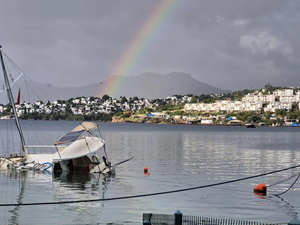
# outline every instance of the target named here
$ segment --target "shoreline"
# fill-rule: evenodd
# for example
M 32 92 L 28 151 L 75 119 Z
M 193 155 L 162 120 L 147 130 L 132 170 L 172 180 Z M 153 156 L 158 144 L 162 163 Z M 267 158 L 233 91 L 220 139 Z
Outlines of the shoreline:
M 179 125 L 196 126 L 218 126 L 235 127 L 243 127 L 251 129 L 252 128 L 247 127 L 243 124 L 239 125 L 221 124 L 205 124 L 197 123 L 179 122 L 169 122 L 161 121 L 149 122 L 151 121 L 143 122 L 139 121 L 123 120 L 119 120 L 115 121 L 109 121 L 112 123 L 126 123 L 143 124 L 160 124 L 175 125 Z M 270 127 L 274 128 L 279 127 L 284 127 L 289 128 L 287 127 L 296 128 L 300 126 L 277 126 L 279 125 L 273 126 L 265 125 L 263 126 L 257 125 L 256 124 L 254 128 L 261 127 Z
M 112 120 L 110 121 L 90 120 L 84 120 L 87 121 L 101 122 L 108 123 L 124 123 L 145 124 L 157 124 L 178 125 L 199 126 L 217 126 L 238 127 L 243 127 L 251 129 L 250 128 L 252 127 L 246 127 L 246 122 L 243 122 L 243 124 L 232 124 L 234 125 L 226 124 L 207 124 L 195 123 L 187 121 L 170 122 L 157 118 L 151 118 L 147 120 L 133 119 L 131 120 L 127 118 L 126 119 L 116 118 L 112 118 Z M 300 126 L 295 126 L 275 125 L 276 126 L 268 125 L 256 125 L 256 123 L 254 128 L 261 127 L 286 127 L 295 128 L 300 127 Z M 51 120 L 43 119 L 20 119 L 23 120 L 31 120 L 52 121 L 57 121 L 57 120 L 49 119 Z M 0 118 L 0 122 L 2 119 L 3 121 L 8 120 L 16 120 L 13 118 Z M 68 120 L 58 119 L 59 122 L 60 121 L 82 121 L 80 120 Z

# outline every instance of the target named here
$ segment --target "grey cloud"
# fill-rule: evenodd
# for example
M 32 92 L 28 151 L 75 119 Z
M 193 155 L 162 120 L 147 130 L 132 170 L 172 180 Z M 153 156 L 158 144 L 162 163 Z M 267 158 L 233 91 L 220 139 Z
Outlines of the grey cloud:
M 300 59 L 300 44 L 298 40 L 300 33 L 300 5 L 299 1 L 263 0 L 231 0 L 227 1 L 183 0 L 178 0 L 160 25 L 154 32 L 136 61 L 131 75 L 136 75 L 148 72 L 167 74 L 173 71 L 189 73 L 198 80 L 219 88 L 235 90 L 252 87 L 257 88 L 263 87 L 267 83 L 279 85 L 291 85 L 300 86 L 299 76 Z M 112 1 L 97 0 L 81 1 L 77 0 L 51 1 L 30 0 L 24 1 L 19 0 L 7 1 L 1 0 L 0 17 L 1 34 L 0 39 L 4 51 L 35 80 L 61 86 L 77 86 L 100 82 L 107 79 L 116 64 L 154 9 L 161 1 L 120 0 Z

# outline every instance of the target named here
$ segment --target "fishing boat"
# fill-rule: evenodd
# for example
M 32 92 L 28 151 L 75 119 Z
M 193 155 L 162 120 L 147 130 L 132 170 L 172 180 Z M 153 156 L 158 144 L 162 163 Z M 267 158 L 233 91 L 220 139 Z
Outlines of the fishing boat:
M 22 127 L 17 113 L 14 99 L 3 56 L 4 55 L 0 45 L 0 53 L 1 63 L 8 99 L 12 109 L 15 123 L 23 152 L 22 154 L 17 155 L 13 154 L 8 157 L 0 157 L 0 169 L 38 170 L 54 172 L 75 172 L 96 173 L 109 174 L 114 172 L 114 166 L 109 162 L 105 148 L 105 141 L 93 132 L 98 129 L 100 134 L 99 126 L 95 123 L 91 122 L 83 122 L 67 133 L 52 145 L 26 145 Z M 31 148 L 54 148 L 57 153 L 31 153 L 27 150 Z M 100 158 L 96 153 L 101 153 Z

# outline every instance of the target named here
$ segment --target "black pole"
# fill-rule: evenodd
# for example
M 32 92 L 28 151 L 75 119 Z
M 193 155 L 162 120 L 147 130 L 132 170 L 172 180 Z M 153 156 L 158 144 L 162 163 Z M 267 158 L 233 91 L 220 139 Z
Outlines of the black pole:
M 23 151 L 25 152 L 26 156 L 26 158 L 28 154 L 25 145 L 25 141 L 23 135 L 23 134 L 20 123 L 19 118 L 18 118 L 16 110 L 13 96 L 11 92 L 11 89 L 7 74 L 3 58 L 2 52 L 1 50 L 2 46 L 0 44 L 0 56 L 3 73 L 7 90 L 7 94 L 14 113 L 15 118 L 15 122 L 19 133 L 22 145 Z
M 175 225 L 182 225 L 182 215 L 181 211 L 178 210 L 174 213 L 175 217 Z

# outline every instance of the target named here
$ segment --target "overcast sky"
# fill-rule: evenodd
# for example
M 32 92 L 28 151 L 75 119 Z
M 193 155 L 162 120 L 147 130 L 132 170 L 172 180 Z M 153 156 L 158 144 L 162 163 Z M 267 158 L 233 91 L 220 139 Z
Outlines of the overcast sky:
M 274 86 L 300 86 L 300 1 L 278 0 L 229 0 L 225 1 L 201 0 L 176 0 L 164 17 L 149 37 L 144 48 L 134 62 L 130 75 L 134 76 L 148 72 L 167 74 L 174 71 L 188 73 L 197 80 L 222 89 L 237 90 L 247 88 L 260 88 L 269 83 Z M 47 0 L 0 0 L 0 43 L 4 52 L 20 66 L 31 79 L 38 82 L 48 83 L 63 87 L 81 86 L 104 81 L 109 77 L 128 47 L 153 13 L 158 5 L 163 5 L 162 1 L 156 0 L 94 0 Z

